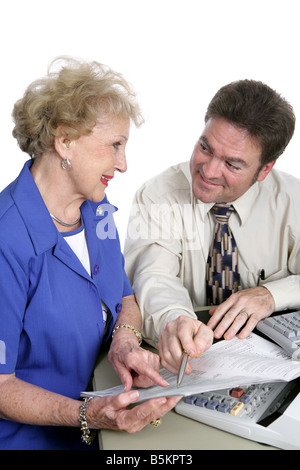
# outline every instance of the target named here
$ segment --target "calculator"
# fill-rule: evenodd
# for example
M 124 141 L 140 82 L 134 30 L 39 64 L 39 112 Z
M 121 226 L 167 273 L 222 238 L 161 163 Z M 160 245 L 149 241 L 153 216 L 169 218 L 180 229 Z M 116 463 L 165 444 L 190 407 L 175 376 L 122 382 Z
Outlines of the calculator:
M 300 449 L 300 381 L 297 379 L 291 382 L 277 382 L 240 386 L 229 389 L 218 390 L 196 394 L 183 398 L 175 407 L 176 412 L 187 417 L 239 436 L 262 443 L 268 444 L 283 449 Z M 289 413 L 289 406 L 294 408 Z

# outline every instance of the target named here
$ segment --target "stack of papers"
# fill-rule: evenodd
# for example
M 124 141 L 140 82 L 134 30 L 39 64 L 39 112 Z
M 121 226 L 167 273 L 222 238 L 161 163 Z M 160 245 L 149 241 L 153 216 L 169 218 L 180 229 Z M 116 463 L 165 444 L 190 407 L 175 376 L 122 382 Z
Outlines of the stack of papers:
M 217 390 L 257 383 L 263 383 L 281 381 L 288 382 L 300 376 L 300 362 L 292 360 L 290 356 L 279 346 L 253 333 L 242 341 L 236 337 L 230 341 L 223 340 L 215 344 L 199 358 L 189 360 L 194 370 L 191 374 L 185 376 L 180 387 L 177 387 L 177 376 L 164 369 L 160 369 L 160 373 L 170 385 L 167 387 L 153 386 L 146 389 L 139 389 L 140 395 L 139 401 L 144 401 L 152 398 L 179 395 L 185 396 L 208 391 Z M 92 392 L 82 392 L 81 397 L 95 396 L 102 397 L 116 395 L 123 392 L 125 388 L 121 385 L 109 389 Z

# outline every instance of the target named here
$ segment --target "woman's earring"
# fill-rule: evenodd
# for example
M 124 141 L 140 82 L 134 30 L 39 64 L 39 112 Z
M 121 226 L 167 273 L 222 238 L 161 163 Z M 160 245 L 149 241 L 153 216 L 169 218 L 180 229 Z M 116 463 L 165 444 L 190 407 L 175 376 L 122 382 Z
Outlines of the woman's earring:
M 63 169 L 65 170 L 69 170 L 71 167 L 71 163 L 67 157 L 64 161 L 63 159 L 61 163 Z

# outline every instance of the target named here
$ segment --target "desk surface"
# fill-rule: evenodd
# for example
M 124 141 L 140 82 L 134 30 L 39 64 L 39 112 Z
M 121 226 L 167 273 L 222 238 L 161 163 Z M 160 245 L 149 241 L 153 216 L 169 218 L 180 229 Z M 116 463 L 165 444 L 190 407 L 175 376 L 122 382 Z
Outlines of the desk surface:
M 275 448 L 269 446 L 260 444 L 220 430 L 185 417 L 178 414 L 173 409 L 162 418 L 162 424 L 156 428 L 148 424 L 144 429 L 137 433 L 133 434 L 109 430 L 101 430 L 99 433 L 100 448 L 107 450 L 215 450 L 271 450 Z M 97 390 L 108 388 L 120 384 L 120 380 L 108 361 L 106 353 L 102 353 L 96 366 L 94 373 L 94 389 Z

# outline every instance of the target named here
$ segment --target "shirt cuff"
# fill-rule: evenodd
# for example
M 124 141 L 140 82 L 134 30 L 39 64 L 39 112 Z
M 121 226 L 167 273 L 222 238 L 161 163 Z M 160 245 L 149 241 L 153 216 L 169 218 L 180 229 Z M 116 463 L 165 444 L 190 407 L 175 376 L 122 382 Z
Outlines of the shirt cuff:
M 267 288 L 272 295 L 275 303 L 275 311 L 280 311 L 288 309 L 300 309 L 300 276 L 296 275 L 292 275 L 285 278 L 279 280 L 268 282 L 261 285 Z
M 187 309 L 181 308 L 175 308 L 164 313 L 158 313 L 145 319 L 143 329 L 143 337 L 145 341 L 156 348 L 157 348 L 160 337 L 166 326 L 170 321 L 176 320 L 179 316 L 184 315 L 197 320 L 197 315 L 192 311 Z

